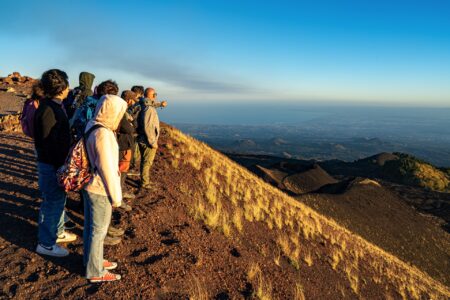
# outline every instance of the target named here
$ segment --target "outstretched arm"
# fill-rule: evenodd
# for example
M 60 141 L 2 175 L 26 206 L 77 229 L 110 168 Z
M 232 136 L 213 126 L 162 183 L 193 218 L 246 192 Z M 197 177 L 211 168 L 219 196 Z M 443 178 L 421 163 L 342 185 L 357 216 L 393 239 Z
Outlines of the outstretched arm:
M 162 101 L 160 102 L 154 101 L 151 106 L 152 106 L 156 108 L 163 108 L 167 106 L 167 101 Z

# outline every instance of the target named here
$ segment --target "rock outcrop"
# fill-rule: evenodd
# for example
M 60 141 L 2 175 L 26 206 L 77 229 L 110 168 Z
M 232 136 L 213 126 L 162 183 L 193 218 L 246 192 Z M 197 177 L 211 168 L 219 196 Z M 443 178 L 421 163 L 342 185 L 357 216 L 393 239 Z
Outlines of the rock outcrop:
M 36 81 L 37 80 L 27 76 L 23 76 L 18 72 L 12 72 L 14 73 L 10 74 L 6 77 L 0 78 L 0 84 L 7 85 L 25 85 L 32 86 Z
M 0 77 L 0 132 L 21 132 L 20 119 L 20 114 L 24 101 L 30 95 L 32 86 L 38 81 L 28 76 L 23 76 L 18 72 L 14 72 L 6 77 Z

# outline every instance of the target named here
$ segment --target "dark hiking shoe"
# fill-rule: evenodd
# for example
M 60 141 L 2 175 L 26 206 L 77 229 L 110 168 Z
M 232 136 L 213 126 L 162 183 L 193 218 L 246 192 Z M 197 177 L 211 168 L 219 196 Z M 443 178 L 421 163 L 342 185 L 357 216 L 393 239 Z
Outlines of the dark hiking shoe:
M 105 238 L 104 242 L 104 246 L 105 245 L 111 246 L 119 244 L 121 242 L 121 238 L 119 237 L 112 237 L 107 235 Z
M 114 227 L 110 225 L 108 229 L 108 230 L 107 234 L 112 237 L 118 237 L 122 236 L 125 232 L 124 230 L 120 228 Z
M 76 223 L 74 223 L 74 222 L 70 220 L 64 223 L 64 228 L 67 229 L 72 229 L 76 228 Z

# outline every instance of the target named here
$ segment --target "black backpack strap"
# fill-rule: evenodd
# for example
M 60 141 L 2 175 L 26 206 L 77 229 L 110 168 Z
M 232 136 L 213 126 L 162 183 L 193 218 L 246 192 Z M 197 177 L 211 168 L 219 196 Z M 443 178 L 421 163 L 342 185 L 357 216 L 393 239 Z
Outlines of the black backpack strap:
M 88 131 L 84 133 L 83 137 L 85 141 L 89 138 L 89 136 L 94 130 L 105 126 L 103 126 L 100 124 L 95 124 L 95 125 L 91 127 Z

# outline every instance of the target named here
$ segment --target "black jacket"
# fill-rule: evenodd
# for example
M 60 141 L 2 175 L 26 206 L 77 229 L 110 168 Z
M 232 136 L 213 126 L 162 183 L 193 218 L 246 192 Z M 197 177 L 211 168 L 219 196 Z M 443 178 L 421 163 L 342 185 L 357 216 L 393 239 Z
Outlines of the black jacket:
M 126 112 L 119 125 L 117 132 L 117 137 L 118 141 L 119 151 L 123 151 L 132 149 L 134 145 L 134 137 L 135 129 L 132 123 L 129 119 L 129 116 Z
M 37 160 L 40 162 L 53 165 L 57 168 L 63 165 L 68 154 L 71 142 L 68 118 L 62 107 L 62 105 L 50 99 L 45 99 L 41 101 L 39 106 L 35 113 L 34 120 L 34 136 L 35 146 L 37 153 Z

